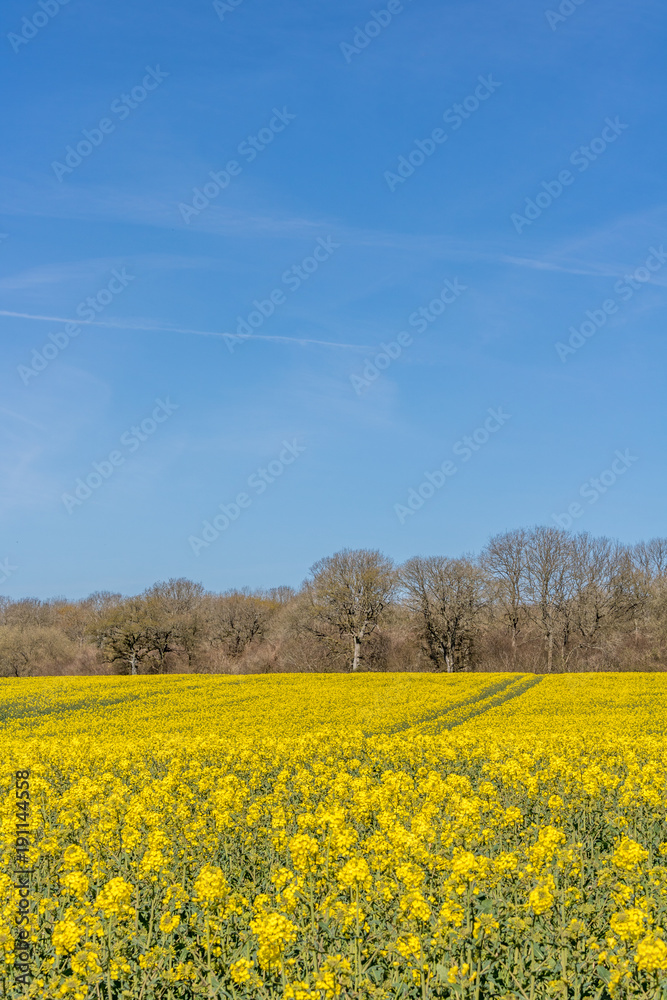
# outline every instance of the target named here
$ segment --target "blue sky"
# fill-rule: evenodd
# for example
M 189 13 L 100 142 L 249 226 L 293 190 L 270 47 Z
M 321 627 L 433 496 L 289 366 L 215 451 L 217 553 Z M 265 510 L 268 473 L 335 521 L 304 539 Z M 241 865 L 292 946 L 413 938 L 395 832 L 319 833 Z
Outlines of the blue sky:
M 478 550 L 491 534 L 524 524 L 559 523 L 632 542 L 665 533 L 664 309 L 667 284 L 664 107 L 665 7 L 656 0 L 466 3 L 407 0 L 403 3 L 209 2 L 6 0 L 2 10 L 4 147 L 0 157 L 0 293 L 2 464 L 0 594 L 78 597 L 99 589 L 132 593 L 169 576 L 188 576 L 213 589 L 299 584 L 315 560 L 346 546 L 379 548 L 395 559 Z

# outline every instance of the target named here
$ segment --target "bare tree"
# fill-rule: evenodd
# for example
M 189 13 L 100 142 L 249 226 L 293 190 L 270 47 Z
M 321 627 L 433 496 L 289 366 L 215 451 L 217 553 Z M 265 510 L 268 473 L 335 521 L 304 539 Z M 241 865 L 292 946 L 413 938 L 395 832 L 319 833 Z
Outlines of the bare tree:
M 2 623 L 9 626 L 15 626 L 22 628 L 37 626 L 42 627 L 49 627 L 57 625 L 57 615 L 55 609 L 57 602 L 43 601 L 36 598 L 25 598 L 15 601 L 7 599 L 3 608 Z
M 180 653 L 186 655 L 190 664 L 198 648 L 204 639 L 206 628 L 206 619 L 204 610 L 205 592 L 202 585 L 183 578 L 172 578 L 167 581 L 158 582 L 146 590 L 143 595 L 154 649 L 158 656 L 160 673 L 164 671 L 167 653 Z
M 538 629 L 544 642 L 547 656 L 547 672 L 552 672 L 555 642 L 560 638 L 561 648 L 565 649 L 568 639 L 569 621 L 567 615 L 567 602 L 569 597 L 571 558 L 571 537 L 563 530 L 553 527 L 536 527 L 529 532 L 527 537 L 524 579 L 524 592 L 527 613 Z
M 99 617 L 91 626 L 91 632 L 107 661 L 119 666 L 123 672 L 128 671 L 132 675 L 138 674 L 140 665 L 156 651 L 155 642 L 154 621 L 149 615 L 145 601 L 135 598 L 130 598 L 115 606 L 110 608 L 106 615 Z
M 622 545 L 604 537 L 593 537 L 584 531 L 572 539 L 570 554 L 570 595 L 568 605 L 569 619 L 572 624 L 572 641 L 578 648 L 588 652 L 600 648 L 604 639 L 614 631 L 624 631 L 631 627 L 636 606 L 636 600 L 633 592 L 629 553 Z M 563 658 L 567 663 L 567 653 Z
M 160 602 L 166 613 L 173 615 L 191 613 L 197 610 L 205 594 L 204 588 L 200 583 L 196 583 L 185 578 L 171 578 L 167 581 L 161 581 L 156 583 L 144 592 L 144 596 L 148 599 L 152 599 Z
M 296 591 L 290 586 L 283 585 L 269 589 L 262 593 L 261 596 L 279 605 L 286 605 L 296 597 Z
M 641 571 L 649 585 L 656 582 L 667 578 L 667 538 L 656 537 L 647 542 L 641 542 L 634 546 L 632 552 L 633 560 L 637 569 Z
M 494 602 L 510 635 L 512 655 L 512 665 L 516 666 L 518 640 L 522 624 L 526 617 L 522 590 L 522 585 L 525 575 L 525 566 L 527 539 L 527 532 L 522 528 L 491 537 L 481 557 L 481 564 L 485 573 L 494 587 Z
M 120 593 L 105 591 L 97 591 L 92 593 L 81 601 L 81 605 L 85 606 L 92 615 L 101 615 L 106 613 L 113 608 L 118 606 L 124 599 Z
M 479 631 L 487 603 L 486 587 L 481 570 L 470 558 L 450 559 L 443 557 L 416 557 L 407 561 L 400 570 L 400 579 L 406 595 L 406 604 L 417 618 L 431 659 L 439 668 L 443 666 L 447 672 L 452 672 L 469 663 L 475 638 Z
M 227 655 L 235 658 L 241 656 L 252 642 L 257 643 L 265 638 L 269 623 L 279 603 L 244 591 L 230 591 L 221 595 L 210 595 L 206 602 L 206 614 L 208 641 L 212 646 L 221 646 Z
M 80 649 L 87 643 L 89 636 L 89 629 L 91 618 L 91 609 L 84 600 L 72 602 L 64 601 L 54 602 L 55 622 L 67 637 L 78 644 Z
M 636 544 L 631 551 L 631 559 L 634 572 L 634 587 L 636 595 L 635 618 L 635 639 L 639 639 L 640 633 L 649 634 L 663 642 L 667 631 L 667 538 L 656 537 L 649 541 Z
M 135 598 L 101 591 L 79 601 L 0 598 L 0 677 L 54 672 L 99 670 L 103 658 L 126 673 L 221 669 L 233 671 L 384 669 L 464 669 L 483 664 L 488 670 L 545 660 L 540 669 L 658 669 L 667 655 L 667 538 L 655 538 L 630 547 L 583 532 L 574 536 L 551 526 L 499 533 L 490 539 L 479 559 L 415 558 L 403 565 L 399 579 L 391 561 L 377 551 L 346 549 L 318 562 L 298 594 L 291 587 L 207 593 L 200 584 L 181 578 L 159 582 Z
M 376 550 L 344 550 L 320 560 L 311 567 L 311 576 L 305 587 L 310 613 L 310 631 L 325 639 L 333 635 L 348 638 L 352 643 L 351 670 L 357 672 L 360 667 L 363 646 L 377 627 L 394 594 L 396 583 L 396 574 L 392 561 Z
M 47 672 L 53 668 L 62 668 L 73 659 L 76 653 L 76 646 L 57 627 L 29 624 L 0 625 L 0 676 L 21 677 Z
M 84 639 L 101 652 L 105 636 L 105 628 L 104 623 L 110 619 L 112 612 L 126 601 L 121 594 L 104 591 L 98 591 L 81 600 L 79 604 L 84 612 Z M 68 630 L 67 616 L 65 616 L 65 629 Z

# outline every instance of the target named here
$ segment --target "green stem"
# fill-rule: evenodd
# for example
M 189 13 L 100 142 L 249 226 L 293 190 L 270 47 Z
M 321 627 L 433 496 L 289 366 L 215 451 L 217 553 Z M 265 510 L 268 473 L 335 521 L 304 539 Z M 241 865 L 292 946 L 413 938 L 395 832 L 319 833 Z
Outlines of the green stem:
M 357 883 L 355 892 L 356 898 L 356 920 L 355 943 L 355 987 L 358 991 L 361 977 L 360 960 L 360 937 L 359 914 L 359 887 Z

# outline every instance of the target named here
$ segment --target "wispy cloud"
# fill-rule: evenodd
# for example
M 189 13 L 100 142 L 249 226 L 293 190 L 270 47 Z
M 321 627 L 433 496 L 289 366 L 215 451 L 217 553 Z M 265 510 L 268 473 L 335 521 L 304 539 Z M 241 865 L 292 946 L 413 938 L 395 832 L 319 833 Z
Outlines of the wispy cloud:
M 51 263 L 25 269 L 15 274 L 6 276 L 0 279 L 0 290 L 8 291 L 32 290 L 46 286 L 53 286 L 96 279 L 106 274 L 115 267 L 126 265 L 131 261 L 134 266 L 141 266 L 147 270 L 169 270 L 173 271 L 198 270 L 211 270 L 226 271 L 230 265 L 225 258 L 195 255 L 191 256 L 172 254 L 141 254 L 115 257 L 102 257 L 56 263 Z
M 0 316 L 53 323 L 72 323 L 83 326 L 93 326 L 151 333 L 168 333 L 223 338 L 230 335 L 219 331 L 208 331 L 174 326 L 143 319 L 126 319 L 85 321 L 65 317 L 49 316 L 5 310 L 0 310 Z M 366 351 L 372 349 L 367 345 L 351 344 L 319 340 L 315 338 L 252 334 L 240 336 L 238 339 L 258 340 L 291 343 L 302 345 L 311 345 L 359 351 Z
M 0 405 L 0 414 L 3 414 L 11 419 L 24 423 L 33 428 L 41 432 L 46 432 L 47 428 L 42 424 L 36 422 L 28 418 L 23 415 Z
M 415 255 L 457 263 L 501 264 L 513 268 L 596 277 L 621 275 L 635 265 L 634 248 L 643 240 L 660 239 L 664 231 L 665 206 L 657 205 L 641 212 L 614 217 L 597 230 L 535 246 L 531 253 L 516 254 L 516 240 L 511 232 L 466 237 L 448 233 L 420 233 L 373 229 L 350 225 L 339 219 L 294 215 L 278 209 L 266 213 L 212 204 L 191 227 L 182 227 L 190 235 L 220 235 L 245 240 L 305 240 L 331 234 L 349 249 L 364 248 Z M 169 230 L 181 228 L 176 199 L 171 188 L 148 192 L 128 192 L 106 187 L 72 186 L 63 191 L 41 181 L 35 184 L 4 177 L 0 195 L 0 212 L 72 219 L 106 220 Z M 91 260 L 39 266 L 0 279 L 0 289 L 8 291 L 44 288 L 69 281 L 91 279 L 118 265 L 121 258 L 96 258 Z M 177 254 L 124 254 L 121 262 L 150 270 L 229 270 L 235 263 L 225 257 Z M 215 336 L 220 334 L 160 327 L 167 332 L 184 332 Z M 256 335 L 256 339 L 290 339 L 306 343 L 308 338 L 272 338 Z M 659 278 L 656 284 L 664 284 L 667 279 Z
M 535 260 L 519 258 L 507 258 L 506 263 L 515 263 L 538 270 L 571 274 L 592 277 L 618 278 L 633 271 L 642 261 L 641 253 L 635 260 L 618 263 L 594 261 L 589 262 L 573 259 L 568 263 L 561 263 L 551 260 Z M 652 276 L 652 284 L 667 286 L 667 277 L 657 274 Z

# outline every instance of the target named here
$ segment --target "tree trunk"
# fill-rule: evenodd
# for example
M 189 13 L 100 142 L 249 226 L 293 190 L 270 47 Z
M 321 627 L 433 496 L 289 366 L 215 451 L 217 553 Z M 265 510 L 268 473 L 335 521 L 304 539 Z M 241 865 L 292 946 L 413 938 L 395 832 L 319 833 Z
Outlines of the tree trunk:
M 137 674 L 137 662 L 136 653 L 132 651 L 131 658 L 131 675 L 133 676 Z
M 353 656 L 352 671 L 355 672 L 359 670 L 360 657 L 361 651 L 361 637 L 357 635 L 353 636 L 354 646 L 354 651 Z
M 568 637 L 564 636 L 561 647 L 561 665 L 563 672 L 566 672 L 568 667 L 570 654 L 568 646 L 569 646 Z
M 552 672 L 553 657 L 553 632 L 549 632 L 547 642 L 547 672 L 550 673 Z

